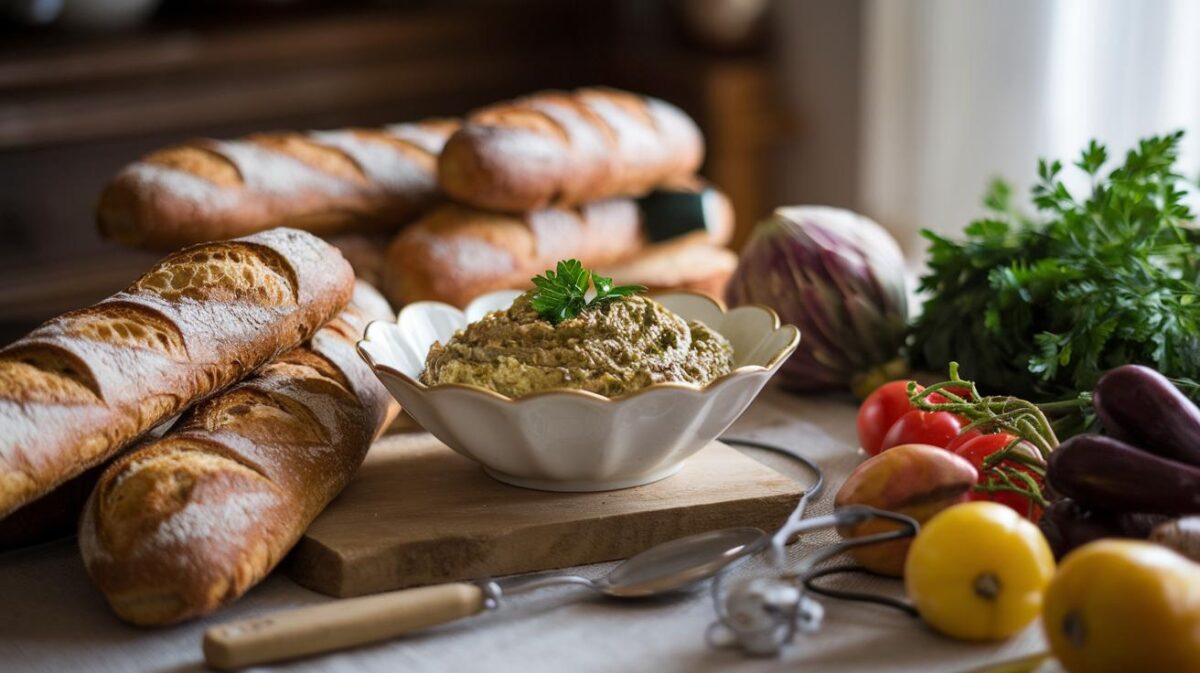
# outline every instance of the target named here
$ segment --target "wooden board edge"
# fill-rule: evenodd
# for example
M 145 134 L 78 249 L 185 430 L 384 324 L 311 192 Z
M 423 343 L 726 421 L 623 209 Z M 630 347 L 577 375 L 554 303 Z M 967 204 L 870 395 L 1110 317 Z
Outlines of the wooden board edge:
M 325 567 L 307 576 L 292 571 L 306 572 L 327 561 L 317 557 L 306 558 L 298 566 L 289 566 L 288 575 L 302 586 L 334 597 L 345 598 L 447 582 L 552 570 L 627 558 L 655 544 L 687 535 L 733 526 L 753 526 L 769 532 L 778 529 L 796 505 L 804 487 L 797 482 L 798 494 L 783 494 L 732 502 L 722 502 L 656 512 L 656 517 L 674 516 L 671 535 L 663 539 L 651 540 L 632 539 L 620 533 L 634 528 L 625 523 L 645 513 L 632 513 L 611 517 L 602 526 L 610 532 L 602 550 L 597 552 L 595 546 L 555 547 L 555 563 L 546 564 L 538 555 L 528 552 L 521 539 L 553 537 L 568 541 L 576 522 L 559 522 L 525 529 L 490 542 L 468 538 L 430 543 L 428 547 L 438 546 L 439 556 L 445 556 L 445 545 L 455 543 L 461 563 L 440 569 L 421 567 L 423 559 L 414 558 L 414 564 L 407 569 L 396 561 L 396 552 L 390 549 L 381 550 L 370 558 L 356 559 L 354 564 L 339 565 L 335 572 Z M 489 567 L 483 567 L 481 560 L 503 554 L 503 549 L 526 549 L 501 559 Z M 411 557 L 432 558 L 433 553 L 424 553 L 419 544 Z M 315 543 L 301 553 L 320 550 L 325 546 Z M 326 559 L 333 552 L 324 547 Z
M 343 556 L 321 542 L 303 535 L 300 540 L 292 549 L 281 565 L 287 576 L 302 587 L 327 595 L 340 597 L 340 588 L 346 584 L 347 564 Z

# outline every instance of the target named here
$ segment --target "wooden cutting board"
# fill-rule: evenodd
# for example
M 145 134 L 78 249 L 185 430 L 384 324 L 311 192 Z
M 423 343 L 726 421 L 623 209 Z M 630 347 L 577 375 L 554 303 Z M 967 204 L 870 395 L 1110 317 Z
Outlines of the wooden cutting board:
M 654 484 L 622 490 L 592 493 L 552 493 L 512 487 L 489 478 L 476 463 L 460 456 L 429 435 L 423 433 L 386 437 L 374 446 L 354 481 L 314 522 L 294 550 L 287 565 L 290 576 L 301 585 L 332 596 L 347 597 L 428 584 L 551 569 L 624 558 L 656 544 L 695 532 L 733 526 L 754 526 L 769 530 L 781 525 L 802 494 L 802 485 L 725 445 L 715 442 L 690 458 L 678 474 Z

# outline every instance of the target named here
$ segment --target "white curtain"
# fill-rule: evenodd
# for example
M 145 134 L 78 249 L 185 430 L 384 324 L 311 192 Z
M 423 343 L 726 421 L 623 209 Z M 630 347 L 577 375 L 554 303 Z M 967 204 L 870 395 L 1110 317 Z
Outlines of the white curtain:
M 922 246 L 916 232 L 922 227 L 953 234 L 983 212 L 979 200 L 991 177 L 1004 177 L 1016 186 L 1024 204 L 1039 157 L 1057 158 L 1070 165 L 1091 137 L 1109 145 L 1109 158 L 1121 158 L 1139 137 L 1184 128 L 1183 163 L 1186 175 L 1195 176 L 1200 147 L 1200 0 L 867 0 L 864 22 L 863 125 L 861 141 L 859 203 L 866 212 L 893 230 L 915 261 Z

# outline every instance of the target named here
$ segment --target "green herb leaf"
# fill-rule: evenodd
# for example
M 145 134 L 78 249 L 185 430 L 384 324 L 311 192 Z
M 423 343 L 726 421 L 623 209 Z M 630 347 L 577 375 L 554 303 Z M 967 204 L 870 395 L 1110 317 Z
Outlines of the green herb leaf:
M 644 292 L 648 289 L 641 285 L 630 285 L 613 287 L 613 279 L 593 274 L 592 278 L 596 292 L 594 297 L 588 304 L 588 308 L 593 307 L 625 297 Z
M 557 262 L 556 271 L 547 270 L 543 276 L 534 277 L 532 281 L 536 289 L 531 299 L 531 304 L 538 313 L 552 322 L 557 323 L 576 315 L 586 306 L 586 294 L 591 282 L 591 275 L 578 260 L 573 259 Z
M 646 291 L 644 286 L 636 285 L 613 287 L 613 279 L 591 274 L 578 260 L 572 259 L 558 262 L 554 271 L 548 270 L 545 274 L 532 279 L 535 289 L 531 298 L 531 305 L 542 317 L 555 324 L 576 316 L 584 311 L 621 298 Z M 596 295 L 589 302 L 586 297 L 589 288 L 594 282 Z
M 1107 151 L 1105 147 L 1093 139 L 1082 153 L 1080 161 L 1076 165 L 1090 175 L 1095 175 L 1107 160 Z
M 1068 398 L 1091 389 L 1104 370 L 1130 362 L 1151 365 L 1175 380 L 1188 395 L 1200 399 L 1200 394 L 1200 305 L 1200 233 L 1189 224 L 1195 219 L 1185 200 L 1192 186 L 1174 170 L 1182 132 L 1144 139 L 1105 175 L 1110 155 L 1102 144 L 1091 142 L 1074 165 L 1091 178 L 1090 193 L 1072 194 L 1061 180 L 1062 162 L 1040 160 L 1032 197 L 1036 218 L 1019 212 L 1005 183 L 993 181 L 984 198 L 990 216 L 967 226 L 960 242 L 927 232 L 929 270 L 919 288 L 930 296 L 913 327 L 915 365 L 928 369 L 941 370 L 957 359 L 965 376 L 986 390 L 1041 401 Z

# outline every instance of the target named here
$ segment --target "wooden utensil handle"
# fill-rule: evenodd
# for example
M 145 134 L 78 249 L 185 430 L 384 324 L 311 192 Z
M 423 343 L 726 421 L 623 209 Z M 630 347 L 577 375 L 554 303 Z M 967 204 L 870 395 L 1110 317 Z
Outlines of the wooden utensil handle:
M 205 634 L 203 648 L 207 665 L 220 670 L 229 671 L 248 666 L 331 651 L 392 638 L 403 634 L 478 614 L 484 609 L 484 592 L 478 585 L 465 583 L 454 583 L 331 602 L 211 627 Z

